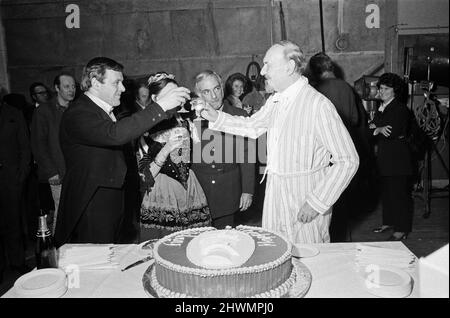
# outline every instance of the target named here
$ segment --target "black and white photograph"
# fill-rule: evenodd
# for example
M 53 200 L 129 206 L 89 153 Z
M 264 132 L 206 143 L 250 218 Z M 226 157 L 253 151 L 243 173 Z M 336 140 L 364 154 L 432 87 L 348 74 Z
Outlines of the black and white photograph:
M 334 299 L 449 298 L 449 0 L 0 0 L 0 305 L 13 299 L 57 298 L 148 299 L 155 305 L 161 301 L 158 312 L 203 316 L 241 313 L 272 317 L 287 312 L 309 299 Z

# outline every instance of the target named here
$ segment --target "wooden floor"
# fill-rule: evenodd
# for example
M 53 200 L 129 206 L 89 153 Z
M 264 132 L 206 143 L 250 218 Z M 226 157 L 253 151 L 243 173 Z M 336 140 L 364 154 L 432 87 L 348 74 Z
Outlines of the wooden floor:
M 421 257 L 428 255 L 445 245 L 449 243 L 449 200 L 447 196 L 446 198 L 436 198 L 431 201 L 431 215 L 427 220 L 422 217 L 425 211 L 423 202 L 420 198 L 415 198 L 414 210 L 413 229 L 408 238 L 404 243 L 416 256 Z M 390 233 L 377 234 L 372 232 L 373 228 L 378 227 L 381 223 L 381 207 L 379 204 L 376 208 L 364 215 L 359 215 L 357 220 L 352 220 L 350 228 L 351 235 L 349 236 L 353 242 L 360 242 L 381 241 L 386 240 Z M 255 200 L 252 210 L 241 214 L 240 222 L 244 224 L 257 226 L 261 226 L 261 215 L 264 189 L 262 184 L 255 196 Z M 4 281 L 0 286 L 0 296 L 11 288 L 18 275 L 10 272 L 5 273 Z M 30 267 L 34 266 L 33 246 L 33 242 L 29 242 L 29 247 L 27 250 L 27 262 Z

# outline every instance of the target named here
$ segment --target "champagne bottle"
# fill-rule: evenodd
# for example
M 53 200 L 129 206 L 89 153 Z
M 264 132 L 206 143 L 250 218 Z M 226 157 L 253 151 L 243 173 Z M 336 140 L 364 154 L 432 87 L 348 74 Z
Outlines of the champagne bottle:
M 57 260 L 56 249 L 53 243 L 51 232 L 48 227 L 47 222 L 46 215 L 40 215 L 39 218 L 38 230 L 36 236 L 36 248 L 35 252 L 37 269 L 48 268 L 57 268 Z

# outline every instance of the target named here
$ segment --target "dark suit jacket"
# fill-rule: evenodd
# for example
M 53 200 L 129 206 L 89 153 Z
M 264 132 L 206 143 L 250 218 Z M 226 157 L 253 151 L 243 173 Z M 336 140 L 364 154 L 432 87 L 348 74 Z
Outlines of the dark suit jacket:
M 202 126 L 200 139 L 201 143 L 193 145 L 193 162 L 191 168 L 195 173 L 205 193 L 211 213 L 213 219 L 235 213 L 239 208 L 240 198 L 242 193 L 248 193 L 253 194 L 255 186 L 255 158 L 248 159 L 248 143 L 254 143 L 254 140 L 207 129 L 209 122 L 204 120 L 200 122 Z M 247 111 L 232 106 L 228 103 L 224 103 L 223 111 L 232 115 L 248 116 Z M 215 155 L 217 151 L 221 151 L 220 160 L 214 160 L 211 162 L 206 162 L 207 158 L 203 155 L 209 154 L 213 144 L 218 146 L 221 141 L 221 149 L 214 149 L 214 154 L 211 153 L 211 158 Z M 238 139 L 244 143 L 243 153 L 236 155 L 236 152 Z M 232 152 L 234 155 L 230 163 L 226 163 L 226 159 Z
M 402 103 L 395 98 L 385 109 L 383 112 L 377 111 L 374 117 L 373 123 L 378 127 L 382 127 L 388 125 L 392 126 L 390 137 L 386 137 L 380 133 L 376 136 L 378 148 L 377 156 L 377 160 L 380 176 L 387 176 L 412 175 L 412 159 L 409 147 L 406 139 L 408 135 L 410 119 L 409 109 Z
M 121 188 L 124 183 L 127 168 L 123 151 L 123 145 L 138 137 L 160 121 L 168 118 L 165 112 L 156 104 L 152 104 L 144 110 L 115 122 L 98 106 L 88 97 L 83 94 L 63 114 L 60 129 L 60 139 L 66 165 L 66 173 L 63 183 L 55 236 L 55 241 L 57 246 L 64 244 L 70 236 L 96 190 L 100 187 L 113 188 Z
M 58 174 L 61 179 L 64 177 L 65 169 L 64 157 L 61 148 L 59 138 L 59 129 L 62 115 L 62 111 L 57 109 L 56 100 L 53 100 L 48 103 L 42 104 L 36 108 L 33 114 L 31 125 L 31 144 L 33 155 L 38 167 L 38 177 L 40 182 L 47 183 L 49 178 Z
M 30 169 L 31 151 L 28 136 L 28 128 L 24 116 L 21 111 L 5 103 L 0 104 L 0 182 L 12 183 L 16 183 L 16 185 L 24 181 L 27 176 Z

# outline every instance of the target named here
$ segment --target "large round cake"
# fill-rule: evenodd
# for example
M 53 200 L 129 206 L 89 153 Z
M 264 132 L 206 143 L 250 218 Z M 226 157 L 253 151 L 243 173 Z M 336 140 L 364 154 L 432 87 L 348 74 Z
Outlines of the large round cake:
M 233 297 L 280 297 L 288 293 L 295 281 L 295 273 L 291 260 L 291 243 L 281 236 L 275 233 L 258 227 L 240 226 L 233 229 L 218 230 L 212 227 L 195 228 L 177 232 L 164 237 L 156 243 L 153 250 L 155 262 L 151 272 L 151 284 L 159 297 L 218 297 L 222 298 Z

